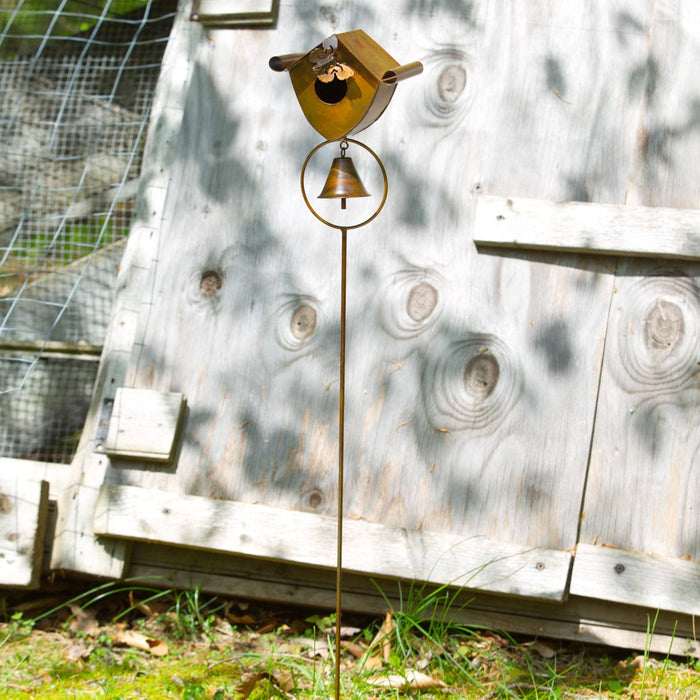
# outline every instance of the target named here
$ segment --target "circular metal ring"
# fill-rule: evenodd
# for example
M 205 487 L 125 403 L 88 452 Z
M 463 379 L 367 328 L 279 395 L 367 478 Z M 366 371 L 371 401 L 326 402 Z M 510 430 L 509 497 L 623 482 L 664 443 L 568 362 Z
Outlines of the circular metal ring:
M 382 162 L 374 151 L 364 144 L 356 140 L 343 137 L 342 141 L 355 144 L 369 152 L 381 169 L 383 179 L 384 187 L 383 195 L 380 204 L 371 216 L 359 223 L 352 225 L 340 225 L 327 220 L 320 215 L 312 206 L 307 196 L 305 188 L 304 179 L 307 166 L 313 155 L 323 147 L 332 143 L 337 143 L 337 141 L 325 141 L 313 148 L 307 156 L 303 164 L 301 172 L 301 188 L 304 201 L 307 207 L 317 219 L 330 227 L 342 230 L 349 230 L 361 227 L 372 221 L 381 211 L 386 201 L 388 192 L 388 181 L 386 172 Z

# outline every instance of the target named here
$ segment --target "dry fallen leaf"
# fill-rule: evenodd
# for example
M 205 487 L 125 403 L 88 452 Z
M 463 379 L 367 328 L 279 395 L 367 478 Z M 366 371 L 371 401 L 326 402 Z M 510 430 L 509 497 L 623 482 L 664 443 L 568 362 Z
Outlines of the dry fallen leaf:
M 365 648 L 356 643 L 345 641 L 341 641 L 341 648 L 346 650 L 353 656 L 358 659 L 362 658 L 366 652 Z
M 396 625 L 393 615 L 393 613 L 390 609 L 386 614 L 381 627 L 370 644 L 370 648 L 374 648 L 377 644 L 380 646 L 382 658 L 386 661 L 389 660 L 391 652 L 391 640 L 390 638 L 395 629 Z
M 292 699 L 293 696 L 289 694 L 289 691 L 294 690 L 295 686 L 293 676 L 290 671 L 281 671 L 270 674 L 269 672 L 251 672 L 243 674 L 239 683 L 235 689 L 236 693 L 240 693 L 244 700 L 249 697 L 256 688 L 257 684 L 263 680 L 269 680 L 275 683 L 283 695 Z
M 72 633 L 80 632 L 88 636 L 94 637 L 99 634 L 99 625 L 93 611 L 88 609 L 83 609 L 76 605 L 71 603 L 70 608 L 73 615 L 69 626 Z
M 156 656 L 165 656 L 168 652 L 168 647 L 166 643 L 161 640 L 149 636 L 137 631 L 123 629 L 118 631 L 115 640 L 116 644 L 121 644 L 148 652 Z
M 80 659 L 87 659 L 95 647 L 92 645 L 87 646 L 81 642 L 77 642 L 70 645 L 64 652 L 65 658 L 70 661 L 77 661 Z
M 235 689 L 236 693 L 242 694 L 244 700 L 251 694 L 261 680 L 269 678 L 269 674 L 265 672 L 249 672 L 242 675 L 239 683 Z
M 543 658 L 550 659 L 554 658 L 556 655 L 556 651 L 552 647 L 542 641 L 536 640 L 523 646 L 529 647 Z
M 440 680 L 431 677 L 418 671 L 407 668 L 404 675 L 390 674 L 368 679 L 367 683 L 375 687 L 390 688 L 399 690 L 418 689 L 423 690 L 447 687 L 447 684 Z

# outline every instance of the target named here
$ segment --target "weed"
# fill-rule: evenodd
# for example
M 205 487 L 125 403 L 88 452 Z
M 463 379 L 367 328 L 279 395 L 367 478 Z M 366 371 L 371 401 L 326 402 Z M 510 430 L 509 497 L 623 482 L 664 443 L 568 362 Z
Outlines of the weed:
M 226 606 L 215 597 L 202 600 L 200 588 L 198 586 L 193 589 L 170 593 L 174 596 L 173 615 L 171 621 L 173 635 L 179 639 L 196 639 L 203 635 L 207 638 L 212 639 L 216 625 L 216 613 L 220 611 Z
M 22 612 L 14 612 L 11 617 L 9 624 L 5 632 L 5 636 L 0 641 L 0 649 L 7 643 L 17 638 L 29 636 L 34 628 L 35 620 L 29 619 L 25 619 Z

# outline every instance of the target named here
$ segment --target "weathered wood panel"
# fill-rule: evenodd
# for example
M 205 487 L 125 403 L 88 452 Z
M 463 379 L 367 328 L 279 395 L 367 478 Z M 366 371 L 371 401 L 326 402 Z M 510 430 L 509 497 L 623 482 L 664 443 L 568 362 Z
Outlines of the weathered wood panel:
M 605 262 L 569 257 L 478 255 L 469 239 L 472 214 L 469 193 L 480 183 L 484 191 L 526 191 L 522 170 L 502 166 L 505 155 L 542 173 L 536 189 L 544 197 L 576 194 L 550 163 L 562 157 L 583 181 L 590 176 L 590 148 L 597 148 L 603 131 L 633 132 L 641 99 L 625 92 L 592 97 L 608 75 L 601 65 L 577 94 L 574 107 L 563 102 L 547 83 L 549 74 L 574 73 L 570 54 L 548 59 L 562 51 L 557 21 L 576 26 L 577 65 L 602 52 L 623 71 L 645 54 L 642 33 L 630 37 L 622 53 L 617 41 L 600 42 L 597 27 L 569 9 L 550 27 L 536 9 L 519 9 L 505 33 L 494 26 L 486 4 L 461 17 L 446 6 L 430 11 L 396 2 L 392 14 L 404 29 L 381 37 L 389 51 L 401 60 L 422 59 L 426 74 L 400 87 L 394 103 L 366 137 L 389 166 L 391 197 L 379 221 L 353 234 L 350 240 L 347 427 L 348 507 L 352 516 L 393 526 L 481 536 L 526 545 L 566 549 L 575 541 L 612 278 Z M 267 71 L 266 58 L 281 51 L 303 49 L 318 41 L 293 23 L 295 4 L 281 7 L 280 23 L 288 33 L 216 32 L 198 45 L 166 210 L 172 223 L 160 251 L 151 299 L 141 318 L 142 339 L 133 349 L 129 385 L 186 394 L 191 413 L 176 474 L 146 474 L 121 464 L 114 481 L 332 515 L 335 501 L 339 240 L 304 211 L 297 188 L 300 163 L 314 141 L 285 78 Z M 603 189 L 622 195 L 634 153 L 632 137 L 618 145 L 615 162 L 605 163 Z M 427 18 L 447 32 L 448 51 L 435 48 L 436 37 L 424 32 Z M 308 334 L 295 334 L 291 319 L 303 312 L 313 319 Z M 528 132 L 526 126 L 538 112 L 550 119 L 545 131 Z M 524 53 L 516 62 L 505 46 L 512 44 Z M 493 128 L 494 104 L 499 119 L 518 118 Z M 357 8 L 342 19 L 353 23 Z M 560 127 L 576 128 L 575 138 Z
M 336 521 L 332 517 L 192 496 L 179 496 L 136 487 L 104 486 L 100 491 L 95 518 L 95 532 L 99 534 L 225 552 L 234 550 L 242 554 L 276 560 L 284 560 L 329 568 L 336 551 Z M 571 557 L 570 553 L 496 543 L 477 537 L 462 537 L 426 531 L 411 531 L 347 519 L 343 524 L 344 566 L 348 571 L 463 586 L 508 594 L 561 601 L 565 595 Z
M 571 594 L 592 598 L 646 606 L 652 609 L 681 611 L 691 615 L 700 615 L 700 564 L 695 562 L 643 554 L 606 547 L 578 544 L 571 584 Z
M 113 335 L 114 352 L 106 361 L 102 395 L 121 385 L 185 394 L 190 409 L 181 452 L 174 469 L 157 472 L 139 464 L 87 458 L 77 471 L 81 491 L 93 494 L 72 525 L 71 537 L 90 541 L 96 494 L 101 481 L 290 510 L 290 520 L 309 510 L 321 521 L 334 514 L 336 488 L 339 238 L 304 209 L 297 183 L 302 161 L 317 139 L 301 114 L 287 79 L 267 69 L 269 56 L 308 49 L 333 32 L 362 27 L 400 61 L 421 59 L 426 72 L 401 86 L 383 118 L 361 137 L 383 157 L 390 179 L 390 199 L 378 220 L 350 235 L 346 468 L 346 503 L 350 516 L 364 525 L 438 533 L 447 539 L 480 536 L 502 545 L 564 550 L 575 546 L 611 298 L 623 277 L 612 258 L 550 253 L 477 251 L 473 243 L 476 194 L 620 204 L 627 202 L 696 208 L 693 184 L 678 197 L 671 185 L 653 202 L 638 177 L 700 180 L 675 149 L 672 169 L 654 148 L 642 148 L 652 109 L 657 139 L 673 132 L 673 114 L 660 108 L 665 94 L 679 96 L 685 114 L 692 115 L 693 94 L 658 57 L 683 40 L 685 62 L 696 54 L 677 7 L 660 9 L 653 2 L 503 3 L 392 0 L 381 9 L 363 1 L 332 9 L 317 2 L 283 2 L 275 31 L 191 31 L 183 49 L 182 83 L 172 92 L 181 102 L 164 104 L 152 133 L 155 180 L 164 184 L 149 222 L 125 256 L 125 290 L 116 320 L 129 331 Z M 327 168 L 322 159 L 311 168 L 309 191 L 320 190 Z M 351 151 L 370 191 L 378 191 L 361 153 Z M 158 138 L 159 118 L 174 125 L 181 116 L 181 128 Z M 698 140 L 692 122 L 672 145 Z M 67 546 L 55 562 L 77 559 Z M 349 213 L 362 217 L 364 204 L 352 202 Z M 628 502 L 611 519 L 625 520 Z
M 698 418 L 700 375 L 698 351 L 700 340 L 700 267 L 696 264 L 660 266 L 656 262 L 631 260 L 620 263 L 608 326 L 605 356 L 581 531 L 581 542 L 589 544 L 605 544 L 626 549 L 678 558 L 700 559 L 700 422 Z
M 0 585 L 33 588 L 38 587 L 41 571 L 41 564 L 48 509 L 49 484 L 45 481 L 30 481 L 4 474 L 0 478 Z
M 478 199 L 474 229 L 474 243 L 489 246 L 562 251 L 609 255 L 644 256 L 659 258 L 700 258 L 700 210 L 682 210 L 658 207 L 641 207 L 593 204 L 576 202 L 558 203 L 516 198 L 484 197 Z

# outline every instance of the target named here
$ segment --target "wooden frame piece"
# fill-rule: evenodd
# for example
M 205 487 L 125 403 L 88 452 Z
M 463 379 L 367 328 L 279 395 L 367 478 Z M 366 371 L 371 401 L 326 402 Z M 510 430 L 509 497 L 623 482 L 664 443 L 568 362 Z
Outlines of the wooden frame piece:
M 37 588 L 40 580 L 45 532 L 48 513 L 49 483 L 45 481 L 37 481 L 0 477 L 0 584 L 6 586 L 29 588 Z
M 700 210 L 685 210 L 657 207 L 648 207 L 577 202 L 560 203 L 513 197 L 508 198 L 482 195 L 478 196 L 473 239 L 477 246 L 549 250 L 593 254 L 636 256 L 650 256 L 656 258 L 700 259 Z
M 573 596 L 563 603 L 554 605 L 547 601 L 507 597 L 466 590 L 458 593 L 451 590 L 450 620 L 479 628 L 502 630 L 541 637 L 551 637 L 665 654 L 700 656 L 700 643 L 694 636 L 695 627 L 692 617 L 662 611 L 658 614 L 645 608 L 616 604 Z M 135 542 L 126 575 L 145 584 L 167 587 L 195 588 L 215 594 L 286 603 L 331 611 L 335 604 L 334 572 L 290 563 L 272 562 L 240 556 L 187 550 L 142 542 Z M 389 606 L 401 611 L 411 597 L 426 598 L 435 587 L 392 579 L 346 573 L 344 577 L 343 608 L 357 613 L 382 616 Z M 656 619 L 653 635 L 649 631 L 649 623 Z
M 700 615 L 700 564 L 695 562 L 622 550 L 616 548 L 578 544 L 574 563 L 570 590 L 571 594 L 611 601 L 646 606 L 653 609 L 672 610 L 692 615 Z
M 104 485 L 99 492 L 94 524 L 96 534 L 263 558 L 328 568 L 336 565 L 336 523 L 334 517 L 194 496 L 178 496 L 165 492 L 129 486 Z M 410 531 L 362 521 L 346 520 L 343 524 L 344 569 L 353 572 L 454 585 L 511 595 L 558 601 L 564 600 L 571 559 L 570 553 L 489 541 L 479 537 L 466 537 L 423 531 Z
M 194 0 L 190 19 L 210 27 L 224 28 L 272 26 L 276 23 L 279 0 Z

